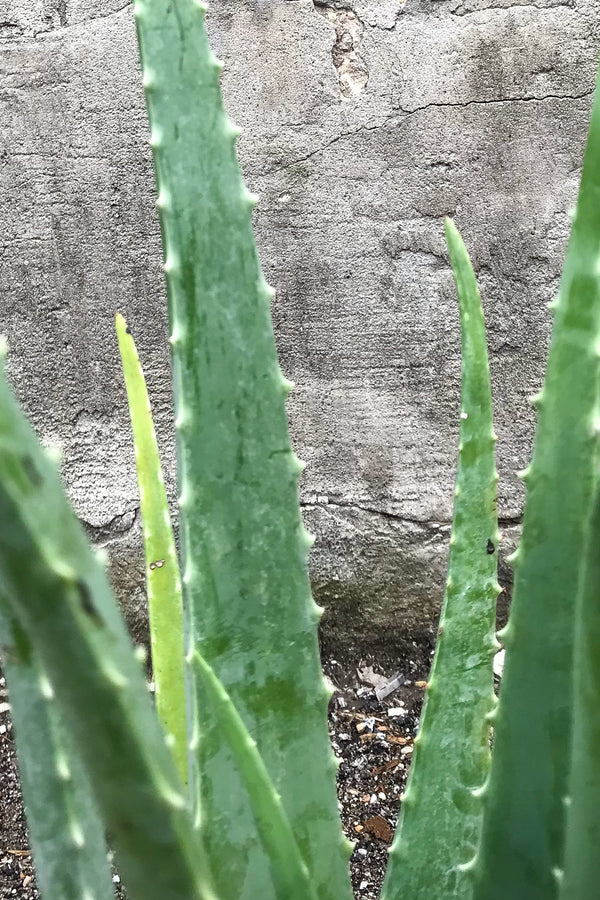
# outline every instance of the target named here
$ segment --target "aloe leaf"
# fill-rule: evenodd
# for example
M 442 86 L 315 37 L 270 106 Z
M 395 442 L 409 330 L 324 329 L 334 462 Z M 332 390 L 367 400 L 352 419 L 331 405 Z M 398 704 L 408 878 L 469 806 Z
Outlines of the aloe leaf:
M 6 598 L 48 680 L 64 722 L 89 775 L 96 801 L 117 853 L 117 860 L 130 900 L 213 900 L 214 896 L 201 847 L 191 823 L 181 783 L 148 694 L 142 669 L 132 650 L 124 624 L 104 573 L 65 497 L 58 475 L 10 393 L 4 372 L 0 366 L 0 594 Z
M 248 795 L 263 846 L 268 856 L 278 897 L 288 900 L 316 900 L 316 895 L 306 866 L 302 858 L 286 815 L 254 741 L 251 737 L 225 690 L 206 661 L 196 651 L 193 655 L 192 664 L 205 689 L 214 719 L 231 751 Z
M 81 900 L 86 897 L 98 900 L 110 900 L 113 896 L 112 884 L 103 825 L 93 798 L 87 775 L 65 731 L 49 682 L 35 661 L 31 645 L 5 601 L 0 596 L 0 641 L 3 669 L 8 685 L 12 719 L 15 731 L 21 785 L 36 873 L 37 886 L 42 897 L 51 900 Z
M 569 783 L 564 872 L 559 891 L 560 900 L 597 900 L 600 881 L 600 857 L 598 852 L 600 845 L 600 493 L 596 489 L 596 498 L 586 542 L 587 548 L 582 579 L 582 588 L 577 607 L 577 621 L 575 634 L 574 671 L 573 734 L 571 769 Z
M 484 320 L 478 288 L 468 253 L 452 221 L 446 221 L 446 236 L 459 297 L 462 344 L 462 387 L 459 456 L 448 576 L 436 648 L 406 793 L 402 799 L 400 824 L 392 847 L 383 900 L 419 900 L 469 898 L 473 886 L 462 867 L 474 854 L 481 824 L 481 804 L 472 794 L 484 783 L 490 765 L 488 716 L 494 707 L 492 659 L 497 646 L 494 635 L 496 599 L 499 592 L 497 580 L 497 554 L 498 540 L 495 455 L 491 392 Z
M 485 804 L 481 849 L 474 866 L 476 900 L 504 900 L 508 897 L 547 900 L 556 898 L 563 859 L 567 781 L 570 765 L 573 653 L 576 602 L 591 508 L 595 492 L 600 324 L 600 96 L 596 93 L 578 203 L 568 247 L 559 300 L 554 303 L 555 319 L 544 387 L 534 402 L 539 414 L 532 464 L 524 475 L 527 491 L 522 538 L 515 560 L 515 579 L 510 621 L 502 636 L 507 650 L 499 705 L 496 713 L 493 760 Z
M 123 317 L 117 314 L 116 327 L 129 406 L 134 441 L 136 465 L 143 526 L 152 663 L 157 711 L 166 733 L 171 736 L 172 750 L 181 779 L 187 785 L 188 767 L 182 597 L 178 562 L 150 404 L 145 381 L 134 340 Z
M 351 896 L 347 862 L 348 850 L 340 824 L 335 787 L 335 762 L 327 734 L 326 713 L 328 694 L 321 674 L 317 637 L 319 611 L 312 600 L 306 562 L 311 541 L 301 523 L 297 483 L 301 467 L 291 448 L 284 403 L 290 388 L 279 368 L 269 308 L 272 293 L 261 272 L 250 220 L 255 201 L 244 186 L 234 150 L 238 132 L 224 113 L 219 81 L 221 65 L 210 52 L 204 26 L 204 6 L 192 0 L 136 0 L 134 8 L 139 37 L 157 180 L 168 292 L 176 415 L 184 607 L 190 616 L 190 639 L 224 685 L 256 744 L 283 804 L 319 900 L 348 900 Z M 274 900 L 276 891 L 230 749 L 211 716 L 201 680 L 195 678 L 201 734 L 196 761 L 190 772 L 218 891 L 225 900 Z

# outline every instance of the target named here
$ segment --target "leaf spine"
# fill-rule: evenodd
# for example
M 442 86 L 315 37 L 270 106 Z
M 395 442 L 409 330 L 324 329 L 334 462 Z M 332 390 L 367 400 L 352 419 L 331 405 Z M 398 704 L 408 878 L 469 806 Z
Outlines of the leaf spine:
M 45 673 L 40 673 L 38 684 L 39 686 L 40 692 L 43 698 L 48 701 L 52 701 L 54 698 L 54 691 L 51 683 Z
M 161 211 L 166 210 L 170 208 L 170 196 L 167 190 L 163 186 L 160 190 L 157 198 L 155 202 L 156 207 Z
M 71 777 L 71 772 L 68 763 L 66 759 L 63 754 L 58 754 L 56 760 L 56 771 L 58 776 L 61 781 L 66 782 L 70 781 Z
M 154 150 L 160 147 L 162 143 L 162 133 L 159 128 L 155 126 L 151 131 L 149 141 L 150 145 Z
M 63 454 L 61 447 L 55 446 L 49 446 L 44 449 L 46 456 L 52 464 L 58 467 L 62 464 Z
M 174 324 L 173 329 L 169 338 L 169 342 L 172 346 L 176 346 L 182 343 L 184 339 L 185 335 L 185 331 L 183 326 L 177 319 Z
M 250 209 L 254 209 L 259 201 L 259 197 L 257 194 L 250 192 L 244 185 L 242 192 L 242 201 L 248 205 Z
M 310 550 L 314 544 L 316 539 L 314 535 L 307 531 L 306 528 L 302 527 L 300 537 L 301 544 L 308 550 Z
M 166 257 L 163 267 L 164 270 L 167 275 L 170 276 L 176 273 L 179 269 L 179 265 L 178 260 L 174 252 L 169 250 Z
M 103 658 L 100 664 L 103 673 L 108 682 L 118 689 L 122 689 L 126 687 L 128 683 L 128 679 L 116 667 L 111 661 Z
M 70 824 L 70 831 L 73 844 L 77 849 L 83 849 L 85 846 L 85 838 L 80 823 L 75 819 L 71 819 Z
M 95 558 L 98 564 L 105 570 L 108 566 L 109 562 L 109 556 L 107 550 L 103 547 L 97 547 L 94 552 Z
M 319 605 L 313 601 L 313 612 L 316 622 L 320 621 L 325 611 L 324 607 Z
M 541 406 L 544 398 L 544 393 L 541 389 L 537 394 L 533 395 L 529 398 L 529 402 L 531 406 L 537 409 Z
M 170 808 L 178 810 L 184 809 L 186 805 L 186 800 L 184 795 L 176 787 L 161 779 L 157 782 L 157 788 L 160 795 Z
M 142 644 L 138 644 L 134 649 L 134 655 L 137 661 L 143 666 L 145 666 L 147 659 L 147 651 L 146 647 Z
M 470 859 L 470 860 L 465 863 L 461 863 L 456 866 L 457 870 L 465 874 L 471 874 L 475 871 L 477 864 L 477 854 Z
M 306 467 L 306 463 L 298 458 L 296 454 L 293 451 L 290 455 L 291 461 L 292 473 L 298 476 L 303 473 Z
M 243 134 L 243 129 L 238 126 L 228 118 L 225 124 L 225 128 L 226 134 L 230 137 L 235 141 Z

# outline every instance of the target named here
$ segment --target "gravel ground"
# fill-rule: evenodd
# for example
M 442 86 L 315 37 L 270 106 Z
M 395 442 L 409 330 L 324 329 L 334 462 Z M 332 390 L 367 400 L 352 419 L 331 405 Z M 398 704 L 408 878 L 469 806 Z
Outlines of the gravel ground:
M 339 759 L 338 786 L 339 805 L 345 833 L 356 844 L 351 859 L 352 878 L 357 900 L 371 900 L 379 895 L 389 847 L 397 820 L 400 798 L 406 782 L 429 663 L 429 651 L 414 645 L 414 651 L 402 660 L 368 656 L 363 658 L 328 655 L 324 660 L 324 671 L 334 690 L 329 716 L 330 734 L 335 755 Z M 4 679 L 0 678 L 0 900 L 38 900 L 20 792 L 12 729 Z M 377 699 L 392 679 L 399 683 L 387 697 Z

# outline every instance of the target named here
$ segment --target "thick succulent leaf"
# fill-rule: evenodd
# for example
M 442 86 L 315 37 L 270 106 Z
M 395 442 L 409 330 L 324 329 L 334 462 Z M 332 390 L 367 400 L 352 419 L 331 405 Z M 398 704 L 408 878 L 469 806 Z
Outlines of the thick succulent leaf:
M 268 858 L 278 897 L 287 900 L 316 900 L 316 894 L 284 810 L 256 746 L 225 690 L 206 661 L 196 651 L 193 655 L 192 666 L 203 684 L 215 722 L 221 731 L 223 739 L 230 748 L 245 789 L 248 793 L 250 804 L 263 845 Z
M 146 575 L 152 662 L 157 712 L 165 730 L 171 737 L 173 754 L 182 781 L 187 785 L 188 765 L 184 660 L 183 617 L 179 568 L 151 409 L 143 372 L 133 338 L 122 316 L 116 315 L 116 326 L 132 426 L 143 529 L 146 564 Z
M 16 742 L 22 792 L 27 815 L 28 831 L 34 859 L 38 891 L 44 900 L 80 900 L 87 897 L 96 900 L 110 900 L 113 896 L 111 877 L 103 825 L 93 798 L 87 775 L 65 730 L 49 681 L 36 663 L 31 645 L 4 599 L 0 595 L 0 643 L 3 669 L 7 682 Z
M 193 829 L 172 757 L 148 694 L 142 669 L 132 650 L 124 624 L 104 573 L 65 497 L 57 474 L 11 395 L 2 366 L 0 374 L 0 593 L 5 597 L 46 674 L 62 716 L 88 772 L 98 806 L 117 853 L 117 861 L 131 900 L 211 900 L 214 896 L 196 833 Z
M 558 876 L 563 864 L 565 812 L 571 741 L 573 646 L 576 604 L 590 514 L 595 492 L 598 392 L 600 365 L 600 96 L 596 95 L 579 197 L 568 249 L 559 298 L 555 305 L 555 320 L 544 388 L 534 402 L 539 412 L 532 464 L 524 475 L 527 494 L 522 537 L 515 563 L 515 581 L 510 621 L 502 636 L 507 649 L 499 705 L 496 713 L 493 761 L 485 805 L 481 850 L 474 866 L 476 900 L 504 900 L 515 897 L 530 900 L 552 900 L 558 895 Z
M 564 872 L 559 891 L 560 900 L 598 900 L 600 880 L 600 608 L 600 491 L 596 490 L 596 498 L 586 541 L 587 549 L 577 610 L 574 656 L 573 743 L 568 795 L 567 823 Z
M 391 849 L 388 873 L 383 892 L 383 900 L 419 900 L 469 898 L 473 886 L 462 867 L 475 853 L 481 822 L 481 803 L 472 795 L 484 782 L 490 766 L 488 717 L 494 706 L 492 659 L 497 646 L 494 635 L 497 592 L 497 551 L 498 543 L 495 454 L 491 392 L 484 320 L 476 279 L 465 247 L 453 223 L 446 221 L 446 236 L 459 297 L 462 343 L 462 387 L 459 456 L 448 577 L 436 648 L 406 793 L 402 800 L 400 825 Z
M 310 540 L 300 518 L 297 483 L 301 467 L 291 448 L 284 406 L 289 387 L 279 369 L 269 308 L 272 292 L 262 276 L 251 225 L 254 200 L 243 185 L 234 149 L 238 132 L 224 113 L 219 82 L 220 65 L 210 52 L 204 27 L 204 7 L 193 0 L 136 0 L 135 6 L 158 187 L 168 292 L 176 413 L 184 607 L 190 612 L 189 635 L 226 689 L 255 741 L 278 792 L 320 900 L 348 900 L 351 895 L 347 863 L 348 849 L 341 830 L 335 790 L 335 764 L 325 724 L 328 695 L 321 675 L 317 636 L 318 611 L 312 599 L 306 564 Z M 201 735 L 193 784 L 201 799 L 200 821 L 206 823 L 205 836 L 219 893 L 227 900 L 275 900 L 276 889 L 231 752 L 209 712 L 202 682 L 196 678 Z

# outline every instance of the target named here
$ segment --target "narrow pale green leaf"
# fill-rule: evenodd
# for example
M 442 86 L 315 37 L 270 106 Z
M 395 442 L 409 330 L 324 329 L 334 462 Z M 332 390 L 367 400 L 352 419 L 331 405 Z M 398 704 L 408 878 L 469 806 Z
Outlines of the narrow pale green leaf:
M 225 690 L 208 664 L 195 652 L 193 658 L 194 668 L 203 684 L 215 722 L 221 731 L 223 739 L 230 748 L 247 794 L 262 843 L 268 858 L 278 896 L 282 900 L 316 900 L 316 895 L 306 866 L 302 858 L 287 817 L 256 746 Z
M 492 659 L 497 646 L 494 635 L 497 585 L 497 554 L 498 542 L 495 459 L 491 393 L 484 321 L 476 279 L 465 247 L 452 221 L 446 221 L 446 236 L 459 297 L 462 343 L 462 387 L 459 455 L 448 576 L 436 649 L 406 794 L 402 800 L 400 825 L 391 849 L 388 873 L 383 892 L 383 900 L 467 900 L 473 888 L 462 867 L 474 855 L 481 825 L 481 803 L 472 794 L 484 784 L 489 768 L 489 725 L 486 719 L 494 707 Z
M 532 464 L 524 475 L 527 491 L 522 539 L 515 563 L 515 579 L 510 621 L 502 636 L 507 649 L 499 704 L 495 721 L 494 753 L 484 815 L 481 850 L 474 866 L 476 900 L 554 900 L 558 893 L 557 875 L 562 868 L 565 833 L 565 799 L 570 766 L 573 652 L 576 601 L 596 478 L 600 318 L 600 98 L 596 95 L 580 190 L 558 301 L 543 393 L 533 400 L 539 412 Z
M 184 604 L 190 615 L 190 637 L 226 689 L 256 743 L 283 805 L 320 900 L 349 900 L 348 849 L 341 830 L 335 787 L 335 762 L 328 738 L 326 718 L 328 695 L 321 675 L 317 636 L 318 611 L 311 597 L 306 563 L 310 540 L 303 527 L 299 510 L 297 480 L 302 468 L 291 449 L 284 402 L 290 388 L 279 369 L 270 313 L 272 293 L 261 272 L 250 219 L 255 201 L 243 184 L 235 153 L 236 130 L 224 112 L 219 83 L 220 65 L 210 51 L 204 27 L 204 6 L 192 0 L 136 0 L 135 6 L 158 187 L 169 303 L 178 454 Z M 193 786 L 200 803 L 206 843 L 219 891 L 225 900 L 275 900 L 276 889 L 232 755 L 210 713 L 202 682 L 196 678 L 201 734 Z
M 187 785 L 188 770 L 182 598 L 178 562 L 150 404 L 143 372 L 134 341 L 123 317 L 117 314 L 116 327 L 129 406 L 133 435 L 144 539 L 152 663 L 157 711 L 166 733 L 171 736 L 173 753 L 182 782 Z
M 571 769 L 569 781 L 564 876 L 560 885 L 559 900 L 598 900 L 600 880 L 600 552 L 600 493 L 596 486 L 596 498 L 586 541 L 587 547 L 580 595 L 577 607 L 577 620 L 575 636 L 574 667 L 573 739 Z
M 87 897 L 96 900 L 110 900 L 113 896 L 111 877 L 103 825 L 93 798 L 87 775 L 62 723 L 61 716 L 47 678 L 35 661 L 31 645 L 4 599 L 0 595 L 0 641 L 3 669 L 7 682 L 16 742 L 21 784 L 35 866 L 37 887 L 43 900 L 80 900 Z
M 4 371 L 0 365 L 0 593 L 7 600 L 48 679 L 62 717 L 90 777 L 95 798 L 117 854 L 117 862 L 131 900 L 214 900 L 210 875 L 188 813 L 184 792 L 146 687 L 143 671 L 133 652 L 121 615 L 108 585 L 104 569 L 89 546 L 83 532 L 66 499 L 58 475 L 10 393 Z

